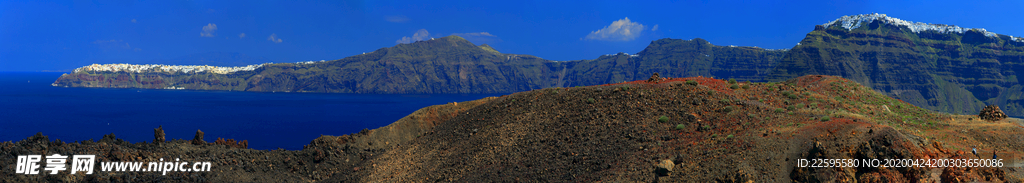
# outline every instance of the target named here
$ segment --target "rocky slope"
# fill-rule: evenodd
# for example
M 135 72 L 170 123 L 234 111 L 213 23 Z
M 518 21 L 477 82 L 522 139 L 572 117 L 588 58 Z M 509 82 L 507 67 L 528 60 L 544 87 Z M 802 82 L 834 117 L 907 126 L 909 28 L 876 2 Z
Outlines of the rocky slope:
M 1019 163 L 1024 143 L 1024 127 L 1018 119 L 980 120 L 976 115 L 962 116 L 932 112 L 886 96 L 849 80 L 830 76 L 805 76 L 778 83 L 735 83 L 703 77 L 679 78 L 660 78 L 599 86 L 541 89 L 493 98 L 428 107 L 386 127 L 343 136 L 321 136 L 299 151 L 263 151 L 228 147 L 235 143 L 198 143 L 182 140 L 154 143 L 129 143 L 107 136 L 98 142 L 63 143 L 39 135 L 14 143 L 0 143 L 0 163 L 13 165 L 17 154 L 95 154 L 105 161 L 152 161 L 159 158 L 180 157 L 188 161 L 212 161 L 214 172 L 170 172 L 166 176 L 151 172 L 101 172 L 91 175 L 14 175 L 11 166 L 0 167 L 0 181 L 10 182 L 109 181 L 242 182 L 431 182 L 440 181 L 471 182 L 644 182 L 659 181 L 682 182 L 965 182 L 981 181 L 1022 182 L 1024 175 Z M 917 158 L 980 158 L 995 152 L 1007 163 L 1003 168 L 814 168 L 797 166 L 798 159 L 819 158 L 867 158 L 888 159 Z M 970 155 L 970 147 L 977 147 L 981 156 Z
M 853 16 L 846 16 L 824 25 L 817 26 L 798 45 L 791 49 L 766 79 L 772 81 L 779 81 L 810 74 L 836 75 L 853 80 L 898 99 L 932 110 L 963 114 L 976 112 L 989 104 L 999 105 L 1010 116 L 1024 116 L 1024 101 L 1021 95 L 1023 87 L 1018 80 L 1016 74 L 1024 71 L 1024 39 L 989 32 L 984 29 L 964 28 L 948 25 L 909 22 L 879 14 L 866 14 Z

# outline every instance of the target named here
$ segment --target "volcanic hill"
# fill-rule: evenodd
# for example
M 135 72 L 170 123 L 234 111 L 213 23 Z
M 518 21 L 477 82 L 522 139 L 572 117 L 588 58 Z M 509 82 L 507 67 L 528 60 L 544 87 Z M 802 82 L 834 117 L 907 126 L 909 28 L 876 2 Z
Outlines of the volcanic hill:
M 128 143 L 108 135 L 98 142 L 66 143 L 39 135 L 14 143 L 0 143 L 0 164 L 14 165 L 15 155 L 34 154 L 97 154 L 101 161 L 154 161 L 159 158 L 180 157 L 188 161 L 212 161 L 214 172 L 170 172 L 165 176 L 155 172 L 101 172 L 90 175 L 14 175 L 11 165 L 0 168 L 0 180 L 13 182 L 64 181 L 289 182 L 311 181 L 334 182 L 595 182 L 600 181 L 633 182 L 669 181 L 674 182 L 962 182 L 981 181 L 1024 182 L 1020 159 L 1024 143 L 1024 127 L 1019 119 L 983 120 L 975 115 L 954 115 L 933 112 L 884 95 L 850 80 L 832 76 L 810 75 L 779 82 L 765 83 L 736 82 L 703 77 L 675 78 L 652 77 L 644 80 L 596 86 L 541 89 L 482 99 L 423 108 L 388 126 L 343 136 L 321 136 L 299 151 L 278 150 L 268 151 L 246 149 L 234 142 L 200 143 L 182 140 L 153 143 Z M 814 168 L 797 166 L 799 159 L 834 158 L 862 159 L 983 158 L 995 152 L 1005 161 L 1002 168 Z M 981 156 L 972 155 L 969 149 L 976 146 Z

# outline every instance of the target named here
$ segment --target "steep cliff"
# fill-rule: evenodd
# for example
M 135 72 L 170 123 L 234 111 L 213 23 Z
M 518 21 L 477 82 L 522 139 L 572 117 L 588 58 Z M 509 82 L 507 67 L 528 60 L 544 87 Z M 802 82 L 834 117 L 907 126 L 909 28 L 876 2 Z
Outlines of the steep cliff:
M 635 55 L 619 54 L 602 56 L 594 60 L 552 61 L 529 55 L 503 54 L 486 45 L 477 46 L 457 36 L 450 36 L 444 38 L 407 44 L 402 44 L 368 53 L 330 61 L 252 65 L 247 67 L 228 68 L 203 66 L 121 65 L 93 65 L 77 69 L 74 73 L 61 76 L 53 85 L 69 87 L 90 87 L 219 90 L 277 92 L 389 93 L 509 93 L 544 88 L 595 85 L 645 79 L 656 71 L 667 77 L 711 76 L 746 80 L 760 80 L 785 51 L 746 47 L 731 47 L 715 46 L 702 39 L 685 40 L 665 39 L 654 41 L 643 51 Z
M 708 41 L 698 38 L 690 40 L 668 39 L 667 38 L 654 41 L 642 51 L 634 55 L 620 54 L 602 56 L 593 60 L 578 61 L 567 74 L 568 86 L 593 85 L 646 79 L 654 73 L 658 73 L 662 76 L 676 77 L 712 76 L 725 79 L 732 78 L 742 81 L 760 81 L 784 54 L 786 50 L 774 50 L 752 47 L 720 46 L 713 45 Z
M 711 76 L 724 79 L 733 78 L 742 81 L 782 81 L 800 76 L 816 74 L 842 76 L 898 99 L 932 110 L 962 114 L 972 114 L 989 104 L 999 105 L 1010 116 L 1024 116 L 1024 87 L 1018 81 L 1016 72 L 1024 70 L 1024 39 L 990 32 L 984 29 L 965 28 L 949 25 L 909 22 L 877 13 L 843 17 L 816 27 L 796 46 L 789 50 L 774 50 L 751 47 L 717 46 L 699 38 L 690 40 L 662 39 L 654 41 L 644 50 L 632 55 L 623 53 L 605 55 L 591 60 L 553 61 L 527 55 L 501 53 L 486 45 L 477 46 L 457 36 L 405 44 L 332 61 L 257 65 L 253 68 L 235 69 L 231 72 L 171 71 L 156 69 L 137 71 L 90 69 L 81 68 L 58 79 L 53 86 L 78 87 L 151 88 L 279 92 L 396 93 L 508 93 L 544 88 L 595 85 L 645 79 L 655 72 L 665 77 Z
M 984 29 L 975 29 L 946 25 L 909 22 L 879 14 L 864 14 L 866 15 L 846 16 L 826 24 L 817 26 L 795 47 L 791 49 L 766 79 L 772 81 L 779 81 L 810 74 L 835 75 L 850 79 L 893 97 L 927 109 L 963 114 L 975 113 L 988 104 L 996 104 L 1003 107 L 1008 114 L 1015 116 L 1024 116 L 1021 97 L 1022 88 L 1015 75 L 1024 69 L 1024 40 L 1011 36 L 995 34 Z
M 554 73 L 548 66 L 550 61 L 527 55 L 501 54 L 485 46 L 477 46 L 457 36 L 408 44 L 403 44 L 333 61 L 268 64 L 260 65 L 251 70 L 239 69 L 218 73 L 193 69 L 187 66 L 174 66 L 188 69 L 163 69 L 146 67 L 141 70 L 96 68 L 114 66 L 98 65 L 77 69 L 74 73 L 62 75 L 53 86 L 132 88 L 160 88 L 278 92 L 326 92 L 349 93 L 497 93 L 521 91 L 552 86 L 555 80 L 544 78 Z

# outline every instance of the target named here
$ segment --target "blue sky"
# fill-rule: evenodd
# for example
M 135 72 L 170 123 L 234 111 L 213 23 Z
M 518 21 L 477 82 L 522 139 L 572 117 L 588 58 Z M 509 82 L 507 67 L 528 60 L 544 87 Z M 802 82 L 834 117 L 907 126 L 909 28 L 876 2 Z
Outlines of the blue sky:
M 210 1 L 68 1 L 46 2 L 0 1 L 0 71 L 67 70 L 94 63 L 133 63 L 213 52 L 232 52 L 284 62 L 337 59 L 395 45 L 400 42 L 422 38 L 462 35 L 477 44 L 487 44 L 504 53 L 527 54 L 553 60 L 593 59 L 602 54 L 639 52 L 653 40 L 664 38 L 688 39 L 703 38 L 717 45 L 756 46 L 775 49 L 792 47 L 818 24 L 822 24 L 844 15 L 882 13 L 908 21 L 947 24 L 984 29 L 1001 34 L 1024 36 L 1024 3 L 1020 1 L 690 1 L 524 1 L 499 2 L 479 1 Z

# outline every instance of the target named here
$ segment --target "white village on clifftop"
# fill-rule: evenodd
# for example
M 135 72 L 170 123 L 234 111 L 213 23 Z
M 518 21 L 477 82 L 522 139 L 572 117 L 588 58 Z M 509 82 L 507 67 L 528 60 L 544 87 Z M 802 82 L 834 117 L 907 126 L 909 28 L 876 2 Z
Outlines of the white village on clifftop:
M 188 73 L 196 73 L 208 71 L 217 74 L 224 74 L 241 71 L 252 71 L 265 65 L 274 64 L 270 63 L 257 64 L 237 67 L 227 67 L 203 65 L 172 65 L 150 64 L 94 64 L 74 69 L 73 73 L 78 73 L 84 71 L 120 72 L 130 72 L 139 73 L 151 71 L 161 71 L 171 73 L 177 72 Z M 312 61 L 296 62 L 295 64 L 303 65 L 312 64 L 320 62 L 326 62 L 326 60 L 321 60 L 319 61 Z
M 148 64 L 143 65 L 129 64 L 92 64 L 92 65 L 81 67 L 74 70 L 73 73 L 78 73 L 84 71 L 126 72 L 131 72 L 138 73 L 150 71 L 160 71 L 172 73 L 177 72 L 190 73 L 195 72 L 195 73 L 207 71 L 218 74 L 224 74 L 241 71 L 251 71 L 263 66 L 264 64 L 250 65 L 238 67 L 223 67 L 203 65 L 186 65 L 182 66 L 172 65 Z

